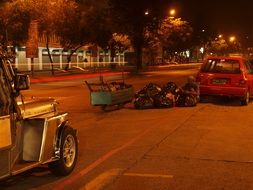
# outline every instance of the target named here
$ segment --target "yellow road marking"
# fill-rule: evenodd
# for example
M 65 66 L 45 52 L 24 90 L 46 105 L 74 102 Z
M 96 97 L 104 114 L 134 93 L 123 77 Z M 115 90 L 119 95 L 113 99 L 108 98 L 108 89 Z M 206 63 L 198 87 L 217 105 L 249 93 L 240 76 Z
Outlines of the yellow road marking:
M 122 171 L 121 169 L 115 169 L 111 170 L 107 171 L 109 172 L 105 172 L 101 174 L 87 184 L 82 188 L 79 190 L 100 190 L 112 181 L 115 177 L 119 175 Z
M 124 173 L 122 174 L 123 170 L 121 169 L 112 169 L 114 170 L 110 170 L 101 174 L 88 183 L 83 187 L 78 190 L 100 190 L 102 189 L 112 181 L 118 176 L 121 174 L 124 175 L 122 176 L 139 177 L 158 178 L 162 178 L 169 179 L 173 178 L 173 175 L 168 175 L 154 174 L 130 173 Z
M 122 175 L 127 176 L 139 177 L 143 177 L 158 178 L 173 178 L 173 176 L 171 175 L 167 175 L 153 174 L 148 174 L 134 173 L 126 173 Z

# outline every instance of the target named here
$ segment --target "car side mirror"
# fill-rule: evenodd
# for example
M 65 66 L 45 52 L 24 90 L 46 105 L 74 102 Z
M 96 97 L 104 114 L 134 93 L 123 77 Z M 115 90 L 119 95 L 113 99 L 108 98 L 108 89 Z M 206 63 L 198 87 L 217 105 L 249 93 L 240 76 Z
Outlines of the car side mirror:
M 28 75 L 22 74 L 17 74 L 15 77 L 15 79 L 14 86 L 16 90 L 26 90 L 30 88 L 30 79 Z

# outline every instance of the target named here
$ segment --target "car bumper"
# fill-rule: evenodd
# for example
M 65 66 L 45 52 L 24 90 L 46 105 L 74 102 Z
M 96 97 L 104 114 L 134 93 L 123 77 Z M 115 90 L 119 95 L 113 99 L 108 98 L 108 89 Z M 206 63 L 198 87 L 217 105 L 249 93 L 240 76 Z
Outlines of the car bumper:
M 201 85 L 200 88 L 200 94 L 203 95 L 210 95 L 225 96 L 229 96 L 244 97 L 246 95 L 247 91 L 247 87 L 232 87 L 210 86 Z

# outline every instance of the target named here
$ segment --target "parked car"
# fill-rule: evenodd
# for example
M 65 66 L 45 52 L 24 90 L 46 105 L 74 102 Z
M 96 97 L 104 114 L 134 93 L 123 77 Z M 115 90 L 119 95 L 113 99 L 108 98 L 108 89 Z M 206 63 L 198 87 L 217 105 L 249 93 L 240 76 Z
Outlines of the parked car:
M 200 96 L 207 95 L 235 97 L 240 98 L 241 105 L 248 105 L 250 96 L 252 96 L 253 92 L 253 71 L 250 62 L 242 57 L 208 57 L 202 66 L 197 76 L 197 80 L 200 85 Z

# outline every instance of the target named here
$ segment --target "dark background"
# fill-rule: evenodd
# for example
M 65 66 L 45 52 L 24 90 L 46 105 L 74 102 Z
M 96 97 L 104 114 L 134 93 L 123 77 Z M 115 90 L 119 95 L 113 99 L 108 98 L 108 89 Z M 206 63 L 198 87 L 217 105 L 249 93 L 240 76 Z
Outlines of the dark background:
M 247 40 L 251 45 L 253 42 L 253 0 L 243 0 L 239 1 L 231 0 L 208 0 L 210 1 L 202 0 L 180 0 L 178 1 L 171 1 L 170 6 L 171 8 L 175 8 L 177 11 L 177 17 L 181 17 L 186 20 L 190 22 L 194 29 L 195 30 L 200 30 L 204 29 L 207 31 L 215 32 L 216 34 L 231 35 L 235 35 L 243 41 Z

